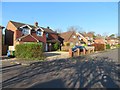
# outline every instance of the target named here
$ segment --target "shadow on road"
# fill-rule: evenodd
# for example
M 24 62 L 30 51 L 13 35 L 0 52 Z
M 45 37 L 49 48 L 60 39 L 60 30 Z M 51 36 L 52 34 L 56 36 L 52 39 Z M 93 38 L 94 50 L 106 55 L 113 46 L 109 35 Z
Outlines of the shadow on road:
M 23 81 L 29 82 L 33 83 L 35 82 L 32 82 L 32 79 L 35 80 L 35 78 L 37 83 L 29 88 L 65 88 L 65 87 L 70 88 L 103 88 L 118 88 L 120 84 L 120 65 L 116 63 L 109 61 L 109 58 L 104 57 L 104 58 L 99 57 L 91 58 L 87 58 L 87 60 L 86 61 L 86 57 L 76 57 L 74 58 L 62 59 L 51 61 L 38 62 L 31 65 L 24 69 L 24 71 L 20 72 L 20 74 L 2 82 L 3 87 L 10 87 L 19 84 L 22 86 Z M 48 74 L 49 72 L 49 76 L 46 77 L 48 78 L 43 78 L 44 77 Z M 41 83 L 42 78 L 44 79 L 44 83 Z M 40 77 L 36 79 L 37 76 Z M 56 77 L 57 79 L 54 78 Z M 32 72 L 34 73 L 31 73 Z
M 56 53 L 52 53 L 48 52 L 50 53 L 45 53 L 43 54 L 47 57 L 53 56 L 60 55 L 62 54 Z
M 30 88 L 54 88 L 52 87 L 57 88 L 65 88 L 64 83 L 61 79 L 56 79 L 46 82 L 35 85 Z

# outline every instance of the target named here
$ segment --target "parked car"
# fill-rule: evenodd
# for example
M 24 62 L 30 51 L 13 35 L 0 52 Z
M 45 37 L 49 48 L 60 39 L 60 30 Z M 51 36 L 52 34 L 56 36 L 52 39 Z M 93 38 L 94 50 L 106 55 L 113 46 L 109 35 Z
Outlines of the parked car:
M 86 48 L 83 46 L 79 46 L 75 45 L 72 49 L 73 52 L 75 52 L 79 47 L 80 51 L 84 51 L 82 50 Z

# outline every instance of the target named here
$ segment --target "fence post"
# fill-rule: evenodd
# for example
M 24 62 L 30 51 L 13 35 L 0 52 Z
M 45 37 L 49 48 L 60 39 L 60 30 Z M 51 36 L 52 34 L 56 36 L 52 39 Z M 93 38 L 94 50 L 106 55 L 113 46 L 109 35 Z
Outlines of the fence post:
M 79 57 L 80 55 L 80 49 L 78 47 L 77 51 Z

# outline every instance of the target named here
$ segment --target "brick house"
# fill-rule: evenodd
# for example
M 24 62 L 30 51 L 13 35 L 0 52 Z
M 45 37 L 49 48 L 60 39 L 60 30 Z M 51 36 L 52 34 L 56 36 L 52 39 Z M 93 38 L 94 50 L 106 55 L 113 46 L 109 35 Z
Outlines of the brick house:
M 63 38 L 62 44 L 63 43 L 64 44 L 66 42 L 70 43 L 71 47 L 73 45 L 79 44 L 81 44 L 85 43 L 86 45 L 87 41 L 84 37 L 85 36 L 83 36 L 79 33 L 74 32 L 76 31 L 67 31 L 69 32 L 64 32 L 60 34 L 60 37 Z
M 93 36 L 94 38 L 94 32 L 87 32 L 89 33 L 83 32 L 85 33 L 82 33 L 85 38 L 87 39 L 88 43 L 88 45 L 92 45 L 94 42 L 93 43 L 94 39 Z
M 62 48 L 64 50 L 68 51 L 69 49 L 70 48 L 74 46 L 74 45 L 87 44 L 87 39 L 85 39 L 83 35 L 79 33 L 77 33 L 74 31 L 67 31 L 69 32 L 64 32 L 59 35 L 59 39 L 63 45 Z
M 53 44 L 60 41 L 58 39 L 58 34 L 48 27 L 46 28 L 38 26 L 38 22 L 34 22 L 36 23 L 33 25 L 26 24 L 18 22 L 13 21 L 9 21 L 6 28 L 5 33 L 5 43 L 6 45 L 15 47 L 17 44 L 24 43 L 33 42 L 42 43 L 44 47 L 44 51 L 49 51 L 53 50 Z
M 106 40 L 107 40 L 107 44 L 109 44 L 111 46 L 117 45 L 119 41 L 119 39 L 114 37 L 107 37 Z
M 94 44 L 107 44 L 107 42 L 104 38 L 100 37 L 96 37 L 94 40 Z

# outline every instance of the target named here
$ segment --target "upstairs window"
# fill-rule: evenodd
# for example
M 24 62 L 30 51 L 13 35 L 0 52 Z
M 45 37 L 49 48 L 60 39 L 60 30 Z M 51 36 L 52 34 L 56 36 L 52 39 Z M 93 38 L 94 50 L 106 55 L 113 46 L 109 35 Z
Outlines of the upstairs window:
M 37 36 L 42 36 L 43 34 L 43 32 L 42 31 L 38 31 L 36 32 Z
M 47 39 L 49 34 L 47 33 L 46 33 L 46 37 Z
M 73 38 L 75 39 L 76 37 L 74 34 Z
M 30 29 L 27 28 L 23 28 L 22 33 L 25 35 L 27 35 L 31 33 Z

